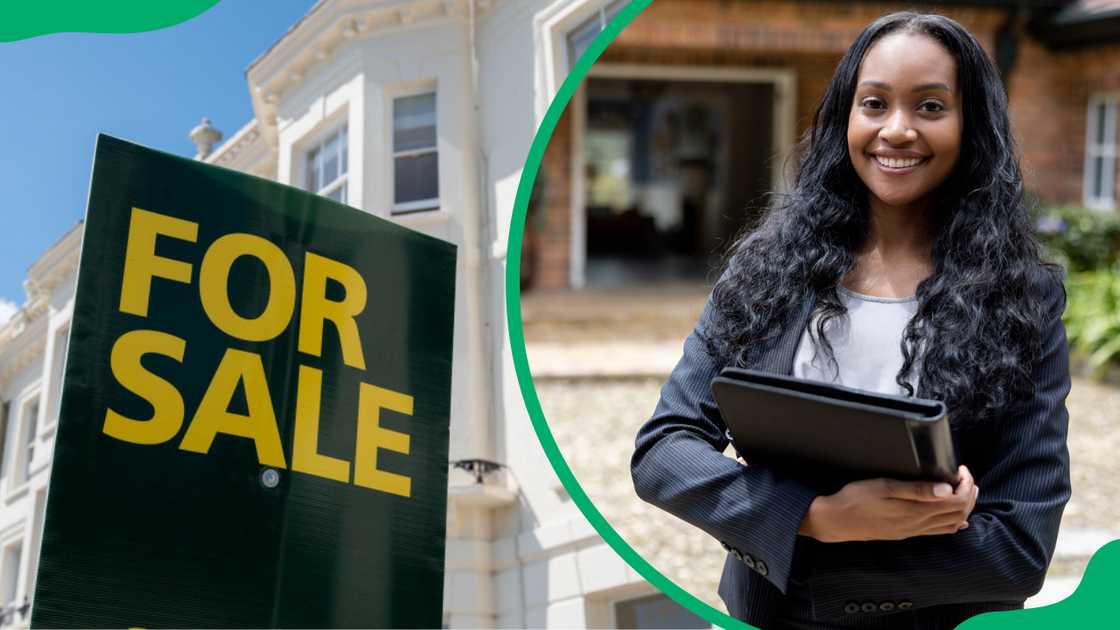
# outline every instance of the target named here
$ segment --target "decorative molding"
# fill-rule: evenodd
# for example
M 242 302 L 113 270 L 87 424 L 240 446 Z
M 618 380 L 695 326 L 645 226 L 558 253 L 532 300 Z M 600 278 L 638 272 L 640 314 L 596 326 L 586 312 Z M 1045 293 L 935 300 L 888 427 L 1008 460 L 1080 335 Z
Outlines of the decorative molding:
M 74 278 L 79 264 L 79 258 L 80 250 L 75 248 L 65 253 L 68 254 L 55 265 L 42 277 L 38 280 L 37 285 L 38 289 L 43 292 L 43 299 L 48 301 L 50 295 L 54 289 L 64 282 Z
M 464 20 L 466 2 L 474 1 L 479 15 L 497 4 L 494 0 L 322 0 L 266 51 L 251 63 L 246 72 L 251 87 L 250 94 L 255 116 L 260 122 L 260 131 L 275 152 L 278 146 L 275 109 L 284 94 L 311 74 L 315 66 L 331 59 L 336 49 L 345 42 L 375 36 L 386 31 L 449 19 Z
M 84 229 L 84 223 L 79 223 L 38 258 L 28 270 L 28 276 L 23 283 L 27 298 L 24 304 L 4 325 L 0 325 L 0 358 L 12 352 L 15 357 L 0 364 L 0 382 L 4 381 L 14 370 L 21 369 L 27 362 L 19 363 L 28 351 L 34 355 L 41 352 L 35 350 L 36 345 L 45 345 L 46 334 L 45 314 L 49 312 L 52 292 L 61 284 L 74 278 L 79 261 L 81 239 Z M 29 341 L 30 336 L 39 336 L 39 340 Z M 18 362 L 19 368 L 13 368 Z
M 43 253 L 28 269 L 28 281 L 50 290 L 58 284 L 56 277 L 60 272 L 59 267 L 63 271 L 76 268 L 84 229 L 84 222 L 79 222 Z
M 10 359 L 6 359 L 0 367 L 0 385 L 4 384 L 13 375 L 21 371 L 44 354 L 46 344 L 45 326 L 43 331 L 32 331 L 20 330 L 29 334 L 41 332 L 36 338 L 15 353 Z
M 261 136 L 258 120 L 254 118 L 222 145 L 215 150 L 206 160 L 209 163 L 225 166 L 231 164 L 240 155 L 253 148 Z

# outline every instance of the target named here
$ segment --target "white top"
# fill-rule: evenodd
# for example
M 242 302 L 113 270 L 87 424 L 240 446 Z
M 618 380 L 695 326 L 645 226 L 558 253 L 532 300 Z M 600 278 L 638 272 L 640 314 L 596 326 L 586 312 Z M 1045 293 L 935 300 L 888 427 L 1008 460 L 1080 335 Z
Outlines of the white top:
M 880 393 L 897 395 L 907 393 L 895 380 L 904 361 L 900 345 L 904 329 L 917 310 L 917 298 L 884 298 L 860 294 L 838 285 L 838 292 L 848 311 L 847 316 L 831 320 L 826 326 L 825 334 L 834 349 L 837 371 L 828 360 L 822 348 L 818 352 L 809 332 L 815 331 L 819 315 L 814 317 L 802 335 L 794 359 L 793 376 L 832 383 Z M 909 382 L 917 389 L 919 363 L 915 362 Z

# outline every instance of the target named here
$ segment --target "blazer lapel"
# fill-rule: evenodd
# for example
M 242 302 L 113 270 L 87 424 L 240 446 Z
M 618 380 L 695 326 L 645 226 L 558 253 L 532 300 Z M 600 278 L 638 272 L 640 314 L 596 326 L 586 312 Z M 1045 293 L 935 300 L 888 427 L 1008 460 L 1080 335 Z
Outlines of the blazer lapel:
M 816 301 L 816 295 L 810 291 L 804 299 L 800 307 L 791 312 L 783 325 L 781 334 L 762 356 L 753 368 L 757 370 L 787 375 L 792 375 L 794 358 L 803 332 L 807 327 L 809 318 Z

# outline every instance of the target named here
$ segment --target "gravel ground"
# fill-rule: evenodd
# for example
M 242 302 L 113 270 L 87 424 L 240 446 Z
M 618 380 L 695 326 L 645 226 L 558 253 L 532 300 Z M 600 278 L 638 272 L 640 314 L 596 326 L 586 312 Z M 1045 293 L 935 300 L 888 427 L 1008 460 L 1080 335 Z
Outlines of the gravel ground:
M 535 384 L 546 418 L 569 465 L 591 499 L 626 540 L 651 563 L 695 595 L 722 609 L 715 592 L 724 554 L 717 542 L 706 534 L 636 498 L 629 475 L 629 459 L 637 429 L 651 413 L 664 378 L 542 379 Z M 1063 518 L 1063 528 L 1120 529 L 1120 462 L 1115 455 L 1120 449 L 1120 433 L 1117 429 L 1116 414 L 1120 406 L 1120 388 L 1076 378 L 1067 404 L 1071 417 L 1069 442 L 1074 493 Z M 1080 561 L 1071 570 L 1083 568 Z
M 1069 443 L 1073 494 L 1063 516 L 1063 527 L 1120 530 L 1120 419 L 1120 387 L 1098 383 L 1082 378 L 1075 378 L 1067 404 L 1070 415 Z
M 641 379 L 551 380 L 535 383 L 543 410 L 558 444 L 574 474 L 593 502 L 628 543 L 657 568 L 691 593 L 722 611 L 716 588 L 725 554 L 717 541 L 703 532 L 638 499 L 634 492 L 629 472 L 629 461 L 637 428 L 652 413 L 663 379 Z

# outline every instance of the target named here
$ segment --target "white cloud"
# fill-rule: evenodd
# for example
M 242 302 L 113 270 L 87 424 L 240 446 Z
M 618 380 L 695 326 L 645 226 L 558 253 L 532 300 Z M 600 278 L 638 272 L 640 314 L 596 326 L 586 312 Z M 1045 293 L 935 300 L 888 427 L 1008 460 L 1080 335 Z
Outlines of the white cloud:
M 0 326 L 4 325 L 19 308 L 16 304 L 0 297 Z

